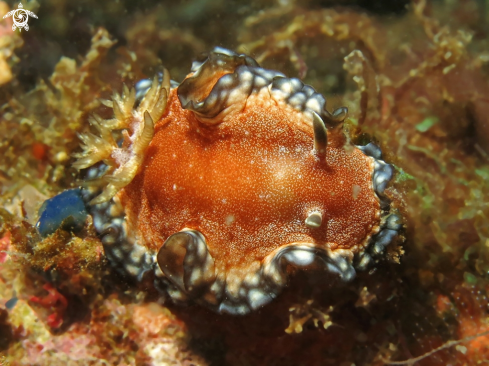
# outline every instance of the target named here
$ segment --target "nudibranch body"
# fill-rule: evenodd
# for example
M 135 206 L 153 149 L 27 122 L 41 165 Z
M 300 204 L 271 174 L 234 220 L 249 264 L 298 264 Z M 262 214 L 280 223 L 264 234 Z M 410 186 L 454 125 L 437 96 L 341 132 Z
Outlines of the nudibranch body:
M 397 236 L 401 226 L 400 217 L 391 212 L 384 190 L 392 175 L 392 167 L 381 160 L 380 150 L 374 144 L 358 147 L 351 144 L 341 129 L 347 110 L 342 107 L 329 114 L 324 97 L 299 80 L 286 78 L 282 73 L 261 68 L 252 58 L 219 48 L 213 51 L 203 63 L 195 63 L 189 76 L 179 85 L 171 84 L 167 72 L 151 84 L 144 80 L 137 85 L 137 92 L 127 90 L 110 104 L 116 117 L 108 122 L 95 117 L 92 121 L 101 136 L 83 135 L 84 151 L 78 155 L 77 168 L 88 168 L 88 178 L 97 178 L 104 183 L 104 190 L 84 189 L 83 193 L 110 261 L 120 269 L 138 278 L 149 272 L 154 272 L 156 286 L 177 302 L 194 301 L 219 312 L 245 314 L 271 301 L 285 285 L 290 268 L 323 268 L 347 281 L 354 277 L 357 269 L 366 269 Z M 123 142 L 118 144 L 114 135 L 115 130 L 122 130 Z

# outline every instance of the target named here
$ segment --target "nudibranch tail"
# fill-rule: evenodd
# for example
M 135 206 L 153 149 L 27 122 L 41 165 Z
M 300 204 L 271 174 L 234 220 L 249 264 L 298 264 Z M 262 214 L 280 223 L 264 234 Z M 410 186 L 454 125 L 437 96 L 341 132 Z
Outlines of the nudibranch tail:
M 90 118 L 90 123 L 98 130 L 100 137 L 90 133 L 79 135 L 82 142 L 83 152 L 74 155 L 78 160 L 73 164 L 76 169 L 84 169 L 102 161 L 106 164 L 107 169 L 104 175 L 98 178 L 103 182 L 104 189 L 101 194 L 90 201 L 92 205 L 109 201 L 119 191 L 131 182 L 139 170 L 145 156 L 145 151 L 149 145 L 154 135 L 154 123 L 160 119 L 166 110 L 168 96 L 170 89 L 170 80 L 169 73 L 165 69 L 161 83 L 155 78 L 149 90 L 136 108 L 134 106 L 136 99 L 136 92 L 134 88 L 130 90 L 124 86 L 122 95 L 114 94 L 112 102 L 104 101 L 105 105 L 113 108 L 114 118 L 107 120 L 102 119 L 96 115 Z M 119 130 L 123 130 L 123 140 L 121 146 L 116 142 L 113 133 Z

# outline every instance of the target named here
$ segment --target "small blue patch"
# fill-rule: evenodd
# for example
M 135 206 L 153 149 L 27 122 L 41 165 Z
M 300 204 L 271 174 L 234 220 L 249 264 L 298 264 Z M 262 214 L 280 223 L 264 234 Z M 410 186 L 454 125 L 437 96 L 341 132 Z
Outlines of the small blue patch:
M 14 297 L 10 299 L 5 303 L 5 307 L 9 310 L 12 310 L 15 306 L 18 300 L 18 298 Z
M 37 229 L 43 238 L 53 233 L 60 227 L 68 231 L 77 231 L 83 228 L 88 214 L 81 193 L 81 189 L 75 189 L 67 190 L 56 196 L 50 199 L 46 200 L 39 211 L 40 217 L 36 225 Z

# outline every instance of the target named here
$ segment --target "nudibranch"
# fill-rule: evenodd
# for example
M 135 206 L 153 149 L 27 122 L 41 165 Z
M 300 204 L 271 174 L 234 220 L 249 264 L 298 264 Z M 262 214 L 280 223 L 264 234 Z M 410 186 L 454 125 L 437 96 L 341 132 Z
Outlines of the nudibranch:
M 106 104 L 114 109 L 114 118 L 106 121 L 96 116 L 90 121 L 99 134 L 81 135 L 84 151 L 77 155 L 76 168 L 87 169 L 87 178 L 97 180 L 99 188 L 83 188 L 82 194 L 104 246 L 108 259 L 120 270 L 139 279 L 149 272 L 153 273 L 155 286 L 176 302 L 197 302 L 220 313 L 246 314 L 268 303 L 280 293 L 292 268 L 322 268 L 347 282 L 355 277 L 356 271 L 368 268 L 397 236 L 402 225 L 400 216 L 392 211 L 384 191 L 393 174 L 393 167 L 382 160 L 380 149 L 376 145 L 354 146 L 346 136 L 342 126 L 347 113 L 344 107 L 328 113 L 325 98 L 297 78 L 288 78 L 280 72 L 261 68 L 253 58 L 217 47 L 203 62 L 193 64 L 191 72 L 181 84 L 171 82 L 167 71 L 152 81 L 144 80 Z

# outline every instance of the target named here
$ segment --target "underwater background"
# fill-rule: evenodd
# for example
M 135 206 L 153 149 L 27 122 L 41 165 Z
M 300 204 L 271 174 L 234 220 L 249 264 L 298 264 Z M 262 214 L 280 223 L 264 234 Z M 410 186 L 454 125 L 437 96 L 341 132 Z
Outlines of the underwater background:
M 182 1 L 86 1 L 41 0 L 21 3 L 39 18 L 29 17 L 29 30 L 12 30 L 12 18 L 2 19 L 0 31 L 0 365 L 356 365 L 483 365 L 489 363 L 489 4 L 488 0 L 388 1 L 347 0 L 255 1 L 194 0 Z M 99 101 L 167 67 L 173 80 L 182 81 L 194 61 L 217 45 L 253 56 L 263 66 L 303 80 L 327 98 L 330 110 L 345 105 L 349 110 L 348 128 L 354 142 L 374 141 L 381 146 L 386 161 L 395 165 L 397 173 L 387 192 L 398 204 L 404 220 L 402 248 L 367 273 L 361 273 L 350 283 L 333 282 L 316 272 L 297 272 L 286 289 L 274 302 L 246 317 L 220 316 L 198 306 L 180 307 L 161 300 L 149 286 L 132 284 L 112 270 L 106 261 L 100 241 L 89 224 L 76 234 L 61 229 L 43 240 L 35 230 L 39 210 L 46 199 L 80 184 L 72 153 L 80 152 L 78 134 L 89 130 L 88 117 L 95 113 L 108 118 L 112 112 Z M 0 2 L 0 16 L 19 6 L 15 1 Z

